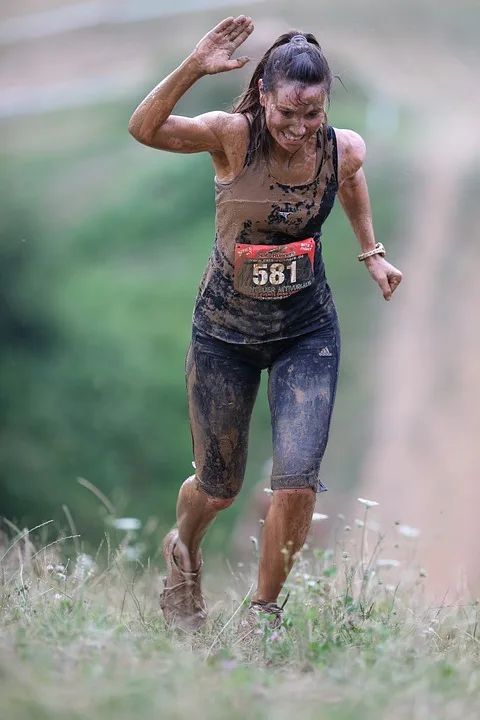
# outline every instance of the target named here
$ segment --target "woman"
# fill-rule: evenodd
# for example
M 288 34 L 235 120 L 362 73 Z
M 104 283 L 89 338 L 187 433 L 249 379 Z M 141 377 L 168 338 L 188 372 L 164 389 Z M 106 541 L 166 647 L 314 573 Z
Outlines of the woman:
M 385 260 L 383 245 L 375 243 L 368 192 L 362 166 L 365 153 L 364 141 L 351 130 L 335 130 L 327 124 L 326 110 L 333 75 L 314 35 L 292 31 L 278 38 L 256 67 L 250 85 L 231 113 L 215 111 L 192 118 L 171 115 L 177 102 L 201 76 L 242 68 L 249 58 L 232 59 L 232 55 L 254 30 L 250 17 L 225 18 L 199 42 L 192 54 L 148 95 L 131 117 L 129 129 L 134 138 L 149 147 L 181 153 L 210 152 L 215 172 L 216 208 L 216 240 L 195 302 L 192 339 L 186 361 L 186 379 L 196 472 L 181 486 L 177 507 L 177 528 L 167 535 L 163 546 L 167 570 L 161 604 L 167 624 L 188 632 L 201 628 L 208 615 L 201 588 L 202 557 L 199 545 L 218 512 L 232 504 L 241 487 L 246 464 L 249 423 L 263 368 L 268 370 L 273 440 L 272 501 L 264 526 L 257 587 L 246 621 L 252 627 L 265 615 L 280 623 L 279 593 L 309 530 L 317 492 L 326 490 L 319 479 L 320 465 L 326 446 L 337 381 L 339 354 L 339 337 L 335 307 L 326 279 L 321 251 L 320 233 L 337 194 L 359 242 L 362 259 L 388 301 L 403 276 Z

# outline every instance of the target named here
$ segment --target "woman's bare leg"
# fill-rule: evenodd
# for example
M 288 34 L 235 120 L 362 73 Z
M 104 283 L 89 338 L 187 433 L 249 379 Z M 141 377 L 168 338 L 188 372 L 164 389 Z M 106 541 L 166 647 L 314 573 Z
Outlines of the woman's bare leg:
M 270 602 L 276 602 L 286 579 L 294 563 L 296 554 L 302 547 L 305 542 L 311 523 L 316 500 L 316 492 L 311 488 L 301 488 L 299 489 L 280 489 L 274 491 L 271 504 L 264 524 L 257 590 L 254 596 L 253 601 Z
M 177 519 L 178 541 L 174 550 L 174 555 L 180 566 L 185 572 L 193 572 L 197 570 L 201 562 L 200 545 L 208 529 L 213 522 L 218 512 L 230 506 L 235 498 L 228 499 L 214 498 L 210 497 L 199 488 L 197 477 L 193 475 L 184 482 L 180 490 L 177 503 Z

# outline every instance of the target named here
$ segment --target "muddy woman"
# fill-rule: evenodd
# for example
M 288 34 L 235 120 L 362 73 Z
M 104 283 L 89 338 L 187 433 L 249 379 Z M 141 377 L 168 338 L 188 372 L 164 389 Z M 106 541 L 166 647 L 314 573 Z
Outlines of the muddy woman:
M 321 239 L 323 227 L 337 195 L 358 241 L 361 259 L 388 301 L 401 281 L 402 273 L 386 261 L 384 246 L 375 241 L 368 190 L 362 166 L 366 152 L 362 138 L 352 130 L 335 129 L 327 123 L 327 110 L 333 74 L 315 36 L 293 30 L 279 37 L 260 60 L 247 88 L 231 112 L 213 111 L 191 118 L 172 114 L 178 101 L 201 77 L 242 68 L 250 58 L 232 56 L 254 30 L 250 16 L 224 19 L 199 42 L 191 54 L 146 97 L 133 114 L 128 129 L 135 139 L 151 148 L 180 153 L 209 152 L 214 168 L 216 213 L 215 242 L 195 301 L 192 336 L 186 359 L 186 381 L 196 474 L 184 481 L 178 495 L 176 528 L 166 536 L 163 547 L 167 570 L 161 605 L 167 624 L 183 631 L 196 631 L 207 621 L 208 611 L 202 591 L 202 539 L 218 513 L 232 504 L 240 491 L 246 466 L 249 425 L 263 370 L 268 370 L 268 389 L 273 439 L 272 500 L 264 525 L 257 586 L 242 627 L 254 629 L 266 617 L 276 626 L 281 622 L 282 611 L 277 603 L 282 587 L 309 530 L 317 493 L 326 490 L 320 479 L 320 467 L 327 443 L 337 384 L 340 345 L 337 315 L 323 264 Z

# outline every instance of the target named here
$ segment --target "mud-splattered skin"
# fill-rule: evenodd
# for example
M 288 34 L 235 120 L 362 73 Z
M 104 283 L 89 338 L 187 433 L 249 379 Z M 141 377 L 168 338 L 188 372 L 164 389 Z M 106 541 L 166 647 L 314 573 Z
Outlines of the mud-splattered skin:
M 315 176 L 312 182 L 300 185 L 289 185 L 276 180 L 265 161 L 254 159 L 248 153 L 244 168 L 232 182 L 215 182 L 216 202 L 216 233 L 215 244 L 202 280 L 194 311 L 194 325 L 201 331 L 228 342 L 243 343 L 257 343 L 297 336 L 324 326 L 333 320 L 334 310 L 330 291 L 326 280 L 320 240 L 323 225 L 333 206 L 338 188 L 338 168 L 335 130 L 327 127 L 327 146 L 323 147 L 323 137 L 319 135 L 320 144 L 317 149 Z M 285 244 L 310 237 L 315 238 L 314 282 L 311 286 L 287 298 L 269 301 L 259 301 L 236 292 L 233 284 L 235 243 L 266 245 Z
M 129 130 L 138 141 L 155 148 L 183 153 L 210 152 L 216 176 L 216 239 L 196 302 L 192 342 L 188 353 L 186 370 L 190 417 L 196 465 L 196 484 L 187 479 L 180 490 L 177 508 L 179 554 L 172 553 L 179 564 L 186 552 L 190 567 L 198 567 L 200 541 L 219 509 L 228 507 L 241 487 L 245 467 L 250 417 L 263 369 L 268 369 L 273 441 L 272 504 L 265 520 L 256 602 L 276 602 L 296 552 L 303 546 L 314 505 L 315 491 L 325 490 L 318 475 L 327 440 L 338 372 L 339 342 L 335 310 L 326 280 L 319 237 L 337 194 L 364 253 L 375 247 L 368 193 L 362 170 L 364 144 L 358 134 L 326 127 L 325 102 L 332 75 L 316 39 L 294 31 L 279 37 L 258 64 L 246 93 L 234 113 L 210 112 L 190 119 L 172 114 L 178 100 L 200 77 L 234 70 L 248 63 L 248 56 L 233 57 L 254 29 L 251 18 L 241 15 L 224 19 L 203 37 L 186 60 L 150 92 L 131 117 Z M 369 270 L 388 300 L 402 276 L 379 255 L 365 261 Z M 287 564 L 282 550 L 290 550 Z

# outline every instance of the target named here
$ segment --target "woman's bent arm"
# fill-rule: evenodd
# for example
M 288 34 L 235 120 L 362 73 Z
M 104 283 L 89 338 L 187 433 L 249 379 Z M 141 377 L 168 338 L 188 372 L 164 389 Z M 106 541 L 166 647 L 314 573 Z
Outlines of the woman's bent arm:
M 232 55 L 253 31 L 253 25 L 250 18 L 242 15 L 237 18 L 226 18 L 202 38 L 191 55 L 156 87 L 149 94 L 133 113 L 129 125 L 129 131 L 136 140 L 151 147 L 182 153 L 192 153 L 205 151 L 214 153 L 224 151 L 220 136 L 230 117 L 230 113 L 218 112 L 206 113 L 193 118 L 170 115 L 179 100 L 196 81 L 205 75 L 228 71 L 240 68 L 248 62 L 248 56 L 232 60 Z
M 214 130 L 219 115 L 223 115 L 227 113 L 212 112 L 192 118 L 171 115 L 176 104 L 189 88 L 204 75 L 195 60 L 189 57 L 181 65 L 154 88 L 133 113 L 129 125 L 129 131 L 134 138 L 143 144 L 154 148 L 185 153 L 208 151 L 213 152 L 222 150 L 221 144 Z
M 349 221 L 363 253 L 373 250 L 375 246 L 375 240 L 371 207 L 366 179 L 362 166 L 365 158 L 365 144 L 359 135 L 351 131 L 337 131 L 337 138 L 342 132 L 342 162 L 339 171 L 339 183 L 338 198 Z M 402 273 L 382 257 L 377 254 L 366 259 L 365 263 L 372 277 L 381 289 L 385 299 L 390 300 L 391 296 L 402 280 Z

